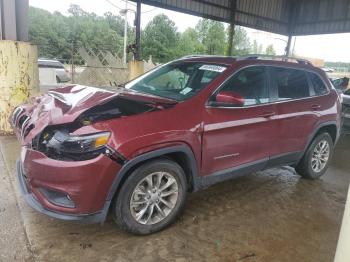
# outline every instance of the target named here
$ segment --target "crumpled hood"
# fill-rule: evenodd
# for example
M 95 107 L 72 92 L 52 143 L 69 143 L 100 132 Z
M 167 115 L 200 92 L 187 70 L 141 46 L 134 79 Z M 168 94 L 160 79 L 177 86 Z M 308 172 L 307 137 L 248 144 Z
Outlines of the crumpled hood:
M 59 125 L 72 122 L 83 113 L 95 106 L 103 104 L 119 96 L 129 99 L 149 103 L 172 104 L 177 103 L 171 100 L 165 99 L 150 95 L 142 94 L 122 88 L 117 88 L 111 91 L 98 88 L 79 85 L 73 85 L 49 91 L 38 97 L 34 98 L 27 104 L 21 106 L 22 110 L 17 116 L 15 111 L 12 119 L 15 132 L 16 134 L 23 144 L 27 144 L 48 125 Z

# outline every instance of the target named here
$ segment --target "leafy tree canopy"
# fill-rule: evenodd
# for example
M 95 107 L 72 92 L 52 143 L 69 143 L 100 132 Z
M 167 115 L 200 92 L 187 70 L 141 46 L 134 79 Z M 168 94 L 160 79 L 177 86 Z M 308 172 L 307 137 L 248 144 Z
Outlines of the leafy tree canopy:
M 270 55 L 276 55 L 276 52 L 272 44 L 271 44 L 267 46 L 265 52 L 265 54 Z
M 124 18 L 120 16 L 108 12 L 101 16 L 84 11 L 79 5 L 71 5 L 68 11 L 69 15 L 65 16 L 58 12 L 52 13 L 46 11 L 38 8 L 30 7 L 29 12 L 29 22 L 30 26 L 29 35 L 31 41 L 39 46 L 39 56 L 69 61 L 71 57 L 72 50 L 76 50 L 82 47 L 88 48 L 94 50 L 107 50 L 122 56 L 124 29 Z M 141 41 L 143 58 L 147 60 L 151 55 L 154 62 L 163 63 L 185 55 L 197 54 L 224 55 L 228 47 L 228 32 L 223 23 L 202 18 L 194 28 L 189 28 L 182 33 L 179 32 L 175 24 L 170 18 L 163 14 L 154 17 L 147 25 L 142 32 L 142 36 Z M 244 55 L 250 53 L 261 53 L 274 54 L 276 53 L 272 45 L 269 46 L 264 50 L 262 45 L 255 40 L 252 44 L 244 28 L 236 26 L 233 41 L 233 55 Z M 133 43 L 135 38 L 133 27 L 128 27 L 128 42 Z
M 179 34 L 176 27 L 174 22 L 169 19 L 165 14 L 161 14 L 154 17 L 148 24 L 145 28 L 143 33 L 142 44 L 142 51 L 143 57 L 147 59 L 150 56 L 152 56 L 154 62 L 158 62 L 163 63 L 176 58 L 176 50 L 179 39 Z
M 216 21 L 205 19 L 201 19 L 198 23 L 195 28 L 198 34 L 198 39 L 205 49 L 205 53 L 211 55 L 220 55 L 224 54 L 225 48 L 226 37 L 224 24 Z

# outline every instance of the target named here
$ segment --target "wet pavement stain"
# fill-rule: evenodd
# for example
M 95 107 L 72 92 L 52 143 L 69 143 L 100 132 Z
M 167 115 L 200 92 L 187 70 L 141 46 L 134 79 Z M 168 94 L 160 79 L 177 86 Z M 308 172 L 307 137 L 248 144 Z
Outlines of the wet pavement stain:
M 301 179 L 291 167 L 276 168 L 259 172 L 213 186 L 203 191 L 189 195 L 183 215 L 169 228 L 153 235 L 141 237 L 130 235 L 120 230 L 109 216 L 104 225 L 87 225 L 51 219 L 34 211 L 19 198 L 19 205 L 28 238 L 36 261 L 244 261 L 294 261 L 320 262 L 333 261 L 350 179 L 350 135 L 340 140 L 330 168 L 324 177 L 316 181 Z M 19 153 L 19 147 L 14 138 L 7 137 L 0 140 L 11 180 L 15 188 L 14 173 L 15 161 Z

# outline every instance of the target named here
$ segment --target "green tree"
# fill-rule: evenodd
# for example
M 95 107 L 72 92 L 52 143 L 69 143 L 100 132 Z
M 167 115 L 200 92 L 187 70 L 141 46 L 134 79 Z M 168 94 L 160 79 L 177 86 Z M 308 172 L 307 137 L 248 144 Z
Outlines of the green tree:
M 154 62 L 164 63 L 173 59 L 176 57 L 177 49 L 177 45 L 179 41 L 179 34 L 176 27 L 174 22 L 169 19 L 166 15 L 162 14 L 156 16 L 149 22 L 145 28 L 143 33 L 143 37 L 141 42 L 142 46 L 142 55 L 144 59 L 148 59 L 151 55 Z
M 223 23 L 216 21 L 205 19 L 201 19 L 197 24 L 195 28 L 198 34 L 198 38 L 199 42 L 203 45 L 205 49 L 205 53 L 211 55 L 223 55 L 225 50 L 226 37 L 225 30 Z
M 270 55 L 276 55 L 276 52 L 274 48 L 273 44 L 271 44 L 266 47 L 265 54 Z
M 29 19 L 30 29 L 29 33 L 30 41 L 38 45 L 39 55 L 41 57 L 47 57 L 51 58 L 56 57 L 63 57 L 68 55 L 68 45 L 67 41 L 69 33 L 69 27 L 65 20 L 67 18 L 57 12 L 53 14 L 41 9 L 30 7 L 29 12 Z
M 239 26 L 236 26 L 235 29 L 233 39 L 233 50 L 232 55 L 235 56 L 246 55 L 250 53 L 252 48 L 249 37 L 248 36 L 247 31 L 243 28 Z M 226 49 L 228 49 L 229 43 L 226 44 Z M 227 30 L 227 34 L 229 34 L 229 27 Z
M 258 40 L 254 40 L 253 42 L 252 51 L 254 54 L 262 54 L 263 52 L 263 46 L 256 41 Z
M 100 17 L 93 13 L 88 13 L 84 11 L 78 6 L 72 5 L 68 11 L 71 15 L 68 17 L 68 21 L 71 26 L 68 42 L 74 43 L 75 49 L 82 47 L 89 48 L 93 50 L 108 50 L 121 55 L 122 51 L 123 41 L 123 37 L 119 35 L 117 31 L 114 31 L 110 24 L 110 21 L 105 18 L 107 17 Z
M 180 38 L 177 47 L 177 56 L 181 57 L 182 56 L 196 54 L 201 54 L 205 53 L 205 48 L 198 38 L 198 34 L 196 30 L 192 28 L 187 28 L 180 36 Z
M 69 15 L 68 17 L 56 12 L 52 14 L 44 10 L 38 8 L 30 7 L 29 12 L 29 37 L 32 42 L 38 45 L 39 53 L 39 57 L 56 58 L 62 60 L 70 60 L 73 43 L 75 51 L 82 47 L 97 50 L 107 50 L 120 55 L 122 54 L 123 45 L 124 21 L 120 16 L 116 16 L 108 12 L 103 16 L 97 16 L 96 14 L 86 12 L 76 5 L 71 5 L 68 11 Z

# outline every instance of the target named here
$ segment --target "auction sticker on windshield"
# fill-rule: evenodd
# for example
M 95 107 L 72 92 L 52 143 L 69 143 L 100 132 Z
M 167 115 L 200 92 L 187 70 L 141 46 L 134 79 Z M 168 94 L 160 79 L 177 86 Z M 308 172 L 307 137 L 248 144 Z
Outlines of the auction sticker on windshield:
M 198 69 L 200 70 L 204 70 L 218 72 L 222 73 L 222 72 L 226 70 L 226 67 L 215 65 L 203 65 Z

